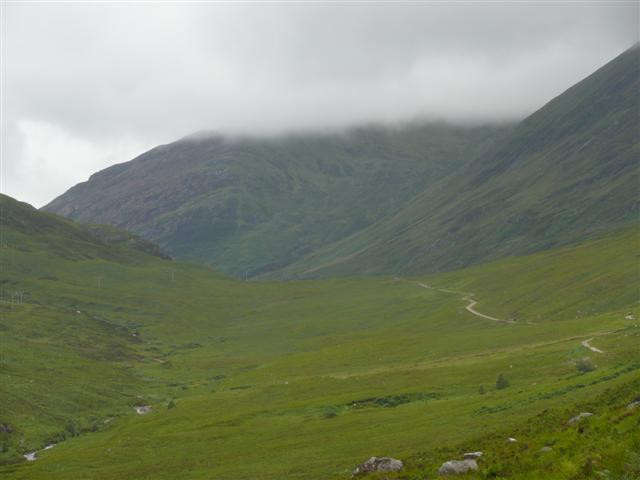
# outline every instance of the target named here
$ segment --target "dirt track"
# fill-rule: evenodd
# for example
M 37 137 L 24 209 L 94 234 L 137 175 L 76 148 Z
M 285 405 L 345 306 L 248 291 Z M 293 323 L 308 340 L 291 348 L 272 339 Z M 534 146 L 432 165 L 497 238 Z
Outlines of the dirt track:
M 479 312 L 474 308 L 477 303 L 478 302 L 471 297 L 474 294 L 440 288 L 432 287 L 426 284 L 422 283 L 417 283 L 420 287 L 439 291 L 448 293 L 464 295 L 464 299 L 470 303 L 465 307 L 467 311 L 476 316 L 497 322 L 513 324 L 516 324 L 517 322 L 513 320 L 506 320 L 493 317 Z
M 586 348 L 592 351 L 593 352 L 602 354 L 604 351 L 590 345 L 590 341 L 594 339 L 592 338 L 591 338 L 581 342 L 581 345 Z

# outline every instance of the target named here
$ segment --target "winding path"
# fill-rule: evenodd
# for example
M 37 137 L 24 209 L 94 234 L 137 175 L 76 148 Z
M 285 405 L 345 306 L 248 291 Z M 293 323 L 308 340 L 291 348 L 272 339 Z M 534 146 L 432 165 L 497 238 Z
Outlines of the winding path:
M 479 312 L 474 308 L 477 303 L 477 301 L 472 298 L 473 294 L 469 293 L 433 287 L 423 283 L 418 283 L 419 286 L 423 288 L 440 291 L 448 293 L 464 295 L 463 299 L 469 302 L 465 309 L 470 313 L 479 317 L 487 319 L 492 321 L 504 323 L 514 324 L 519 323 L 513 320 L 506 320 L 493 317 Z M 395 278 L 399 279 L 398 277 Z
M 464 297 L 465 300 L 469 301 L 469 303 L 466 307 L 466 310 L 475 315 L 484 318 L 494 321 L 513 324 L 518 323 L 512 320 L 508 320 L 500 319 L 483 314 L 474 309 L 474 308 L 477 303 L 478 302 L 469 297 Z
M 602 354 L 604 351 L 595 347 L 591 346 L 590 343 L 593 339 L 594 338 L 590 338 L 581 342 L 581 345 L 586 348 L 592 351 L 593 352 Z

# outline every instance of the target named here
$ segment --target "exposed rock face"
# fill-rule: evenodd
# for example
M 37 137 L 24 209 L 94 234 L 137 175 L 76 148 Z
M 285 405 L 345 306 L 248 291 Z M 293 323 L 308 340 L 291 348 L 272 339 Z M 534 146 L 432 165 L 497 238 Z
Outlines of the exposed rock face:
M 587 412 L 583 412 L 571 418 L 567 423 L 569 425 L 580 421 L 586 418 L 593 416 L 593 413 Z
M 370 458 L 360 465 L 352 472 L 354 476 L 368 473 L 379 472 L 393 472 L 400 471 L 404 466 L 402 461 L 400 460 L 389 457 L 375 457 L 370 457 Z
M 475 459 L 466 459 L 464 460 L 451 460 L 444 463 L 437 472 L 442 475 L 459 474 L 463 474 L 467 473 L 471 471 L 475 471 L 479 468 Z

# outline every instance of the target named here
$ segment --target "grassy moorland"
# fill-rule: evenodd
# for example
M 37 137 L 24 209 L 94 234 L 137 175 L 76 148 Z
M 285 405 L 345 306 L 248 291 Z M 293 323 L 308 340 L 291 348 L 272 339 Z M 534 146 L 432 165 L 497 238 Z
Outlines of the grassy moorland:
M 631 478 L 638 473 L 638 410 L 624 410 L 640 391 L 637 229 L 633 227 L 581 244 L 450 273 L 420 278 L 354 278 L 276 283 L 241 282 L 223 277 L 204 267 L 170 261 L 135 237 L 91 234 L 96 231 L 2 197 L 2 278 L 0 431 L 2 477 L 20 479 L 199 479 L 348 478 L 354 466 L 371 455 L 392 455 L 408 462 L 402 478 L 431 478 L 439 464 L 469 449 L 484 451 L 480 478 L 531 478 L 588 479 L 598 470 L 612 478 Z M 587 408 L 596 415 L 583 425 L 566 428 L 567 418 Z M 465 310 L 472 292 L 476 311 L 511 323 L 489 320 Z M 22 455 L 53 443 L 57 446 L 37 454 L 37 461 L 23 462 Z M 132 407 L 150 404 L 152 412 L 140 417 Z M 502 373 L 510 386 L 497 390 L 496 379 Z M 554 448 L 545 458 L 536 452 L 546 444 Z M 504 444 L 507 436 L 518 437 L 518 444 Z M 587 342 L 604 353 L 593 352 L 581 344 Z M 576 368 L 586 358 L 587 369 Z

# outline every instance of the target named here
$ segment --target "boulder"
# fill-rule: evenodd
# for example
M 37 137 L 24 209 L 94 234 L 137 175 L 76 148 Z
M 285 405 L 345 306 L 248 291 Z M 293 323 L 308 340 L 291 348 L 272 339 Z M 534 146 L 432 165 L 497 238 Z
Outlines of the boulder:
M 142 415 L 148 414 L 151 410 L 151 406 L 145 405 L 141 406 L 135 406 L 134 408 L 137 414 Z
M 517 441 L 518 440 L 512 437 L 508 437 L 510 438 L 507 438 L 506 442 L 509 443 L 516 443 Z
M 475 460 L 479 459 L 482 455 L 482 453 L 481 451 L 477 451 L 475 452 L 469 452 L 464 454 L 463 459 L 468 460 L 468 459 Z
M 627 409 L 632 410 L 638 407 L 640 407 L 640 396 L 627 405 Z
M 463 474 L 467 473 L 471 471 L 477 471 L 478 467 L 477 463 L 475 459 L 467 459 L 463 460 L 451 460 L 446 462 L 439 468 L 438 473 L 442 475 L 459 474 Z
M 33 451 L 35 452 L 30 452 L 23 455 L 24 458 L 28 461 L 35 461 L 37 458 L 37 452 Z
M 353 471 L 353 475 L 357 475 L 376 472 L 395 472 L 401 470 L 404 466 L 402 461 L 400 460 L 389 457 L 377 457 L 373 456 L 360 465 Z
M 580 421 L 585 418 L 587 418 L 593 416 L 593 413 L 587 412 L 583 412 L 571 418 L 567 423 L 569 425 Z

